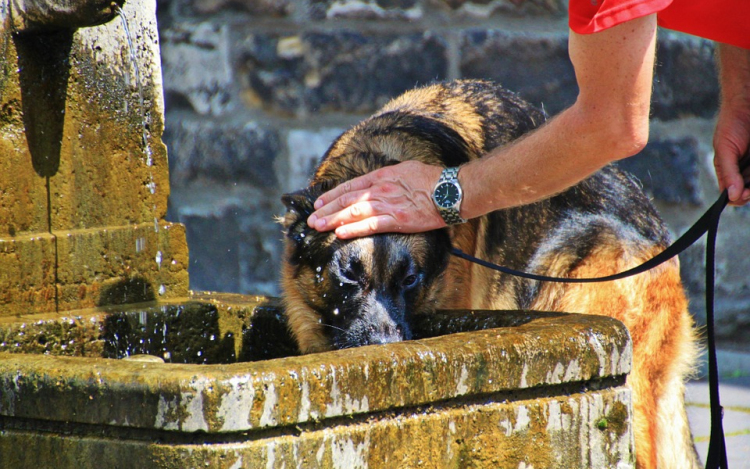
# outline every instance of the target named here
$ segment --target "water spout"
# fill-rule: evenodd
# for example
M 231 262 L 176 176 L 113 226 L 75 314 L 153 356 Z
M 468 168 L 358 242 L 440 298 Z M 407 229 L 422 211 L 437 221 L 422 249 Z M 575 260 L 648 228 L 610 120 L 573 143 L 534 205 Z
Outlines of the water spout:
M 114 7 L 118 8 L 124 4 L 124 0 L 66 0 L 62 1 L 48 0 L 11 0 L 10 5 L 14 31 L 21 33 L 26 32 L 39 33 L 66 30 L 74 30 L 80 28 L 100 25 L 111 21 L 116 13 Z

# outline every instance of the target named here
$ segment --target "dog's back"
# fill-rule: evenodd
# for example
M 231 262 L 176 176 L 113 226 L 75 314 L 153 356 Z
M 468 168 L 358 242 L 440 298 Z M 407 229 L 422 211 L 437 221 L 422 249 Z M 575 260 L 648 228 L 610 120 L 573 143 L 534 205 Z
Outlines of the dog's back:
M 693 467 L 697 465 L 683 404 L 684 382 L 695 360 L 695 338 L 676 259 L 639 276 L 601 284 L 556 284 L 524 280 L 491 271 L 458 258 L 451 258 L 430 302 L 431 308 L 454 309 L 528 309 L 608 315 L 626 323 L 633 340 L 633 370 L 628 380 L 634 395 L 636 446 L 638 467 Z M 655 210 L 632 177 L 614 167 L 608 167 L 570 189 L 540 203 L 499 211 L 447 229 L 452 244 L 465 252 L 508 267 L 551 276 L 596 277 L 620 272 L 639 264 L 663 250 L 669 243 L 669 235 Z M 310 199 L 324 189 L 387 164 L 405 160 L 415 160 L 449 168 L 483 156 L 489 150 L 512 142 L 545 122 L 543 113 L 497 85 L 479 81 L 459 81 L 417 89 L 393 100 L 380 111 L 342 135 L 332 145 L 312 178 Z M 299 297 L 299 281 L 292 282 L 293 270 L 286 270 L 284 284 L 286 297 Z M 299 251 L 288 249 L 289 256 L 300 256 Z M 390 235 L 397 243 L 405 235 Z

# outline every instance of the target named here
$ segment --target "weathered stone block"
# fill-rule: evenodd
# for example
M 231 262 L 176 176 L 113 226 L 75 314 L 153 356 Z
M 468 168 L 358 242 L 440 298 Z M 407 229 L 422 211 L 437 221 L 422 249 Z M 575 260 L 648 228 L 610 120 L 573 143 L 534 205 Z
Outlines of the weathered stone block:
M 561 16 L 567 14 L 567 3 L 563 0 L 430 0 L 431 3 L 437 6 L 446 6 L 461 15 L 483 18 L 489 17 L 496 13 L 505 14 L 528 16 L 550 15 Z
M 296 129 L 288 131 L 286 144 L 289 158 L 286 166 L 279 171 L 279 176 L 284 192 L 292 192 L 306 187 L 319 162 L 331 144 L 346 129 L 332 128 L 315 131 Z
M 714 326 L 717 339 L 724 344 L 732 343 L 742 347 L 746 346 L 746 337 L 747 331 L 750 326 L 750 297 L 746 294 L 724 289 L 719 277 L 727 274 L 727 264 L 735 262 L 719 261 L 717 267 L 717 277 L 715 289 L 714 316 Z M 689 294 L 690 309 L 698 325 L 705 326 L 706 322 L 705 297 L 705 243 L 701 241 L 698 245 L 690 247 L 680 255 L 681 275 Z M 744 272 L 735 271 L 729 274 L 735 276 L 742 276 Z M 731 259 L 738 259 L 737 255 Z M 733 271 L 736 266 L 732 265 Z
M 343 111 L 361 113 L 373 111 L 395 96 L 418 85 L 447 77 L 448 59 L 447 43 L 442 36 L 431 32 L 404 34 L 368 34 L 352 31 L 338 30 L 329 32 L 306 32 L 299 35 L 259 34 L 248 34 L 239 45 L 237 75 L 241 81 L 243 98 L 248 106 L 286 114 L 306 115 L 311 112 Z
M 164 90 L 169 108 L 173 109 L 186 102 L 196 113 L 203 114 L 220 115 L 226 113 L 230 106 L 231 94 L 233 82 L 229 48 L 229 29 L 227 25 L 207 22 L 196 24 L 181 24 L 161 31 L 162 42 L 161 53 L 164 70 Z
M 463 33 L 460 44 L 460 68 L 462 76 L 469 78 L 487 78 L 492 79 L 517 92 L 530 101 L 544 106 L 549 114 L 555 114 L 574 102 L 578 92 L 574 71 L 569 59 L 567 47 L 567 34 L 523 34 L 507 33 L 497 30 L 470 30 Z M 652 105 L 652 116 L 661 119 L 671 119 L 687 115 L 710 117 L 716 112 L 718 100 L 718 86 L 713 57 L 713 45 L 708 41 L 672 34 L 666 34 L 659 39 Z
M 714 57 L 714 44 L 710 41 L 673 33 L 665 33 L 660 36 L 657 47 L 657 60 L 652 100 L 652 117 L 663 119 L 672 119 L 691 115 L 703 117 L 712 117 L 718 109 L 719 89 Z
M 205 15 L 218 13 L 226 11 L 235 11 L 249 14 L 250 16 L 264 18 L 269 17 L 274 18 L 291 16 L 297 11 L 304 9 L 305 3 L 293 0 L 187 0 L 188 6 L 186 13 L 192 14 Z
M 424 13 L 423 0 L 311 0 L 310 15 L 312 19 L 355 19 L 378 20 L 396 20 L 411 21 L 421 19 Z
M 532 103 L 542 107 L 552 116 L 575 102 L 578 91 L 573 68 L 568 55 L 567 34 L 523 34 L 507 33 L 500 30 L 471 29 L 461 33 L 459 66 L 462 78 L 491 79 L 516 92 Z
M 57 253 L 58 309 L 63 310 L 151 301 L 161 298 L 172 298 L 186 295 L 188 290 L 188 253 L 184 229 L 181 225 L 162 222 L 156 225 L 152 222 L 138 225 L 111 227 L 100 230 L 80 230 L 57 233 Z
M 133 303 L 187 295 L 188 288 L 188 255 L 183 226 L 161 222 L 157 231 L 153 222 L 145 224 L 38 234 L 32 236 L 0 239 L 0 316 L 60 311 L 115 304 Z
M 722 214 L 716 245 L 715 300 L 715 325 L 717 337 L 744 347 L 747 343 L 747 331 L 750 324 L 750 278 L 747 274 L 750 270 L 750 258 L 744 254 L 747 250 L 747 227 L 750 220 L 750 210 L 746 207 L 739 208 L 727 207 Z M 680 255 L 682 277 L 690 294 L 691 310 L 700 324 L 705 324 L 705 237 Z
M 645 191 L 658 200 L 670 203 L 698 206 L 705 202 L 700 186 L 700 169 L 701 157 L 699 153 L 698 141 L 691 137 L 650 142 L 640 153 L 632 157 L 618 161 L 617 165 L 635 175 L 641 182 Z
M 195 179 L 212 180 L 222 184 L 237 182 L 244 182 L 260 188 L 273 189 L 279 185 L 274 168 L 274 162 L 281 150 L 281 144 L 277 130 L 267 126 L 262 126 L 255 122 L 238 123 L 234 122 L 221 123 L 209 120 L 198 120 L 180 116 L 170 117 L 170 127 L 165 131 L 164 140 L 170 149 L 170 178 L 174 186 L 183 187 Z
M 717 299 L 715 307 L 715 330 L 717 337 L 741 347 L 747 346 L 747 331 L 750 330 L 750 295 L 746 294 L 743 297 L 739 295 L 731 296 L 724 294 L 720 291 L 719 296 L 723 298 Z M 705 323 L 705 315 L 703 315 L 702 322 Z
M 56 293 L 56 287 L 55 283 L 56 275 L 55 267 L 56 263 L 55 240 L 53 236 L 48 233 L 27 234 L 11 238 L 0 238 L 0 317 L 29 312 L 54 310 Z
M 20 84 L 16 79 L 10 78 L 0 83 L 0 189 L 0 237 L 13 237 L 22 233 L 33 233 L 49 231 L 49 218 L 46 179 L 36 171 L 29 154 L 24 130 L 24 108 L 26 104 L 22 101 Z M 5 46 L 0 53 L 0 67 L 4 64 L 7 70 L 17 63 L 15 43 L 6 38 Z M 3 41 L 1 28 L 0 41 Z

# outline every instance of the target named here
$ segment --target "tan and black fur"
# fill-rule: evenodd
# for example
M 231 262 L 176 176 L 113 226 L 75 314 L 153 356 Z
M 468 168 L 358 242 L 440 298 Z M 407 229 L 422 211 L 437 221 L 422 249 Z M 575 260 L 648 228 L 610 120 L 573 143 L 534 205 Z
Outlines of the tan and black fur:
M 639 468 L 695 468 L 697 464 L 684 407 L 684 383 L 696 357 L 696 339 L 676 259 L 643 274 L 621 280 L 596 284 L 541 283 L 508 276 L 448 255 L 451 245 L 476 256 L 511 268 L 552 276 L 598 277 L 626 270 L 661 252 L 670 241 L 666 228 L 632 177 L 614 167 L 606 168 L 572 188 L 552 198 L 531 205 L 499 211 L 457 226 L 421 234 L 383 234 L 347 241 L 338 240 L 331 232 L 319 233 L 305 225 L 316 196 L 344 181 L 397 161 L 414 160 L 445 167 L 456 166 L 482 156 L 491 148 L 509 143 L 544 123 L 545 115 L 515 95 L 489 82 L 458 81 L 412 90 L 388 103 L 382 110 L 340 136 L 329 149 L 315 173 L 309 187 L 283 198 L 288 210 L 283 222 L 287 234 L 282 286 L 288 324 L 303 353 L 410 339 L 409 315 L 443 309 L 523 309 L 600 314 L 617 318 L 628 327 L 634 344 L 633 368 L 628 380 L 633 392 L 637 463 Z

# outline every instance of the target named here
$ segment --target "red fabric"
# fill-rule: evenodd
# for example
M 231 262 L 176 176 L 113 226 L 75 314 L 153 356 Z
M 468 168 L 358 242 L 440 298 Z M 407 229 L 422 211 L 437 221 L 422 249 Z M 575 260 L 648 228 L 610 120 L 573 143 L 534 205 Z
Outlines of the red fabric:
M 589 34 L 615 26 L 629 20 L 656 13 L 659 26 L 750 49 L 750 2 L 746 0 L 569 0 L 569 27 L 578 34 Z

